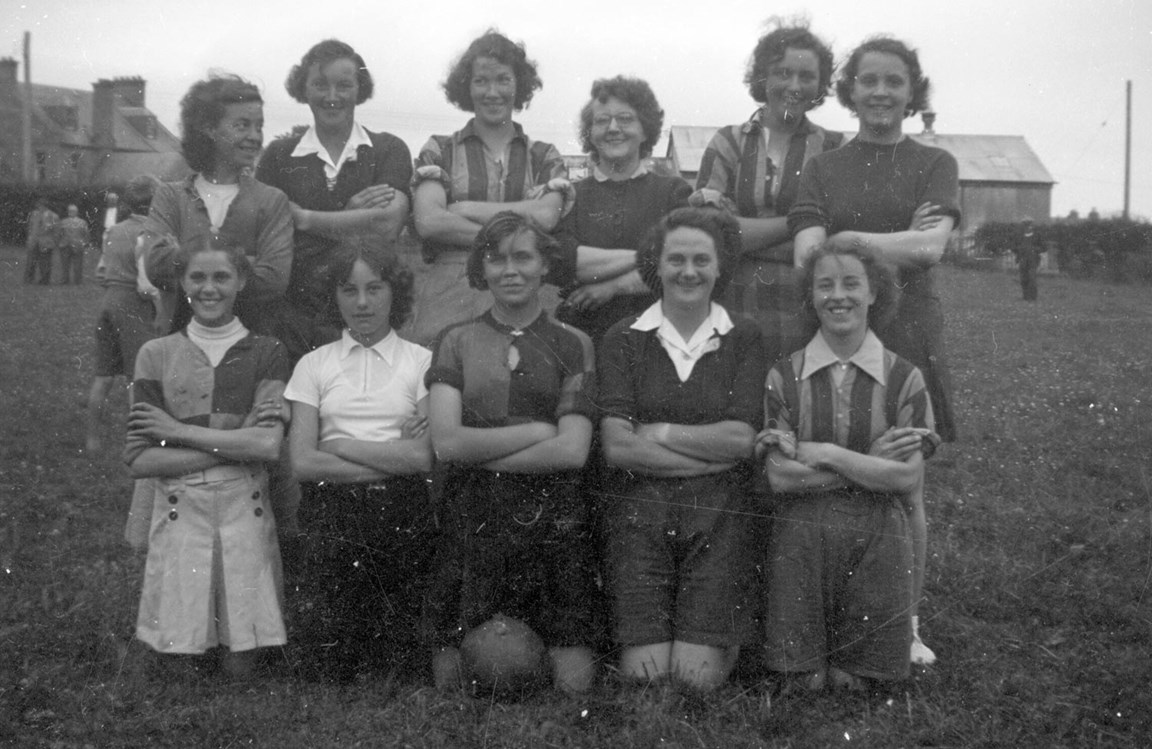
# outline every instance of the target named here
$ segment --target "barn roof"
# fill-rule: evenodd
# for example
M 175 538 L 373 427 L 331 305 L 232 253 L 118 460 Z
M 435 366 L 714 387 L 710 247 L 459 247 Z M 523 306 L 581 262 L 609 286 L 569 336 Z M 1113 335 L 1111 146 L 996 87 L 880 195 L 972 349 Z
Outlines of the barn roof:
M 123 185 L 138 175 L 149 174 L 164 182 L 181 180 L 192 172 L 180 152 L 114 152 L 105 154 L 103 161 L 96 169 L 92 179 L 95 185 Z
M 1053 184 L 1054 180 L 1022 136 L 922 133 L 910 135 L 917 141 L 942 148 L 950 152 L 958 161 L 959 177 L 962 182 L 996 182 Z M 671 126 L 668 140 L 668 155 L 682 172 L 697 173 L 707 145 L 718 128 L 709 126 Z M 850 139 L 856 133 L 845 133 Z

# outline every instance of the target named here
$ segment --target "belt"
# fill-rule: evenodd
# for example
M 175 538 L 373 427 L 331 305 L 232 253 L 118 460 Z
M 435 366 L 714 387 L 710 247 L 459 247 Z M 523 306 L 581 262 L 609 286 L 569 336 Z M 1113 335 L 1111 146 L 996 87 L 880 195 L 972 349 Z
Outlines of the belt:
M 198 484 L 216 482 L 234 479 L 250 477 L 253 473 L 251 468 L 243 464 L 237 465 L 221 465 L 182 475 L 180 479 L 191 484 Z

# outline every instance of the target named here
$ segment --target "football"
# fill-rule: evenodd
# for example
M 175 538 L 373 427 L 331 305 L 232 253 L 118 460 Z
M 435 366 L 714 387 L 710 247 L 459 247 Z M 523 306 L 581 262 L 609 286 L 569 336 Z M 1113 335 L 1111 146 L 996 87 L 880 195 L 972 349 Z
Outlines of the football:
M 521 620 L 498 614 L 465 635 L 460 647 L 461 663 L 464 679 L 480 694 L 493 694 L 501 696 L 510 696 L 545 687 L 551 683 L 551 665 L 547 650 L 540 636 Z

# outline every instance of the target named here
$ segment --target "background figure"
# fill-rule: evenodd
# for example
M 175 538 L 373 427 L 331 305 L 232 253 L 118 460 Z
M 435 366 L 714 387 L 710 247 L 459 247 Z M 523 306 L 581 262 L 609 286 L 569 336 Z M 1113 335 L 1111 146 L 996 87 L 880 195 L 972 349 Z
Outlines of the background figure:
M 121 375 L 131 381 L 137 354 L 142 344 L 158 335 L 154 324 L 160 309 L 158 291 L 148 280 L 143 268 L 142 248 L 139 239 L 157 182 L 152 176 L 140 176 L 130 181 L 125 192 L 125 202 L 130 214 L 124 221 L 112 227 L 106 234 L 104 248 L 98 267 L 102 269 L 104 291 L 96 321 L 94 375 L 88 398 L 86 450 L 93 453 L 100 448 L 99 430 L 103 420 L 104 404 L 116 376 Z
M 282 190 L 289 198 L 295 229 L 291 272 L 288 281 L 286 314 L 278 328 L 278 335 L 288 348 L 293 364 L 309 351 L 337 339 L 344 324 L 333 300 L 329 285 L 334 252 L 342 237 L 359 234 L 373 238 L 378 245 L 394 243 L 408 218 L 412 164 L 408 147 L 395 135 L 367 131 L 355 118 L 356 107 L 371 98 L 375 85 L 362 57 L 350 46 L 332 38 L 314 45 L 290 71 L 285 85 L 291 97 L 310 108 L 314 122 L 302 132 L 272 142 L 262 156 L 255 176 L 262 182 Z
M 760 324 L 770 362 L 802 346 L 806 339 L 799 317 L 798 271 L 794 267 L 793 246 L 786 216 L 796 197 L 802 168 L 811 157 L 841 145 L 843 134 L 824 130 L 807 119 L 807 112 L 821 105 L 829 92 L 834 65 L 831 49 L 805 26 L 778 27 L 760 38 L 749 62 L 744 81 L 752 98 L 761 105 L 747 122 L 720 128 L 705 150 L 691 203 L 726 208 L 738 215 L 741 229 L 741 257 L 722 302 L 732 311 L 750 316 Z
M 1040 261 L 1040 254 L 1046 250 L 1036 235 L 1032 219 L 1024 218 L 1021 236 L 1014 250 L 1019 270 L 1019 275 L 1024 301 L 1036 301 L 1038 297 L 1038 285 L 1037 280 Z
M 640 314 L 617 322 L 603 339 L 599 369 L 602 440 L 605 462 L 616 469 L 605 482 L 615 493 L 605 498 L 616 641 L 621 645 L 620 668 L 625 677 L 642 681 L 673 677 L 708 690 L 724 684 L 748 635 L 752 547 L 748 517 L 752 446 L 763 419 L 763 384 L 768 364 L 758 326 L 747 317 L 732 318 L 716 300 L 723 292 L 739 250 L 739 226 L 726 211 L 682 207 L 661 220 L 646 240 L 638 261 L 642 273 L 661 298 Z
M 61 284 L 71 283 L 77 285 L 82 284 L 82 278 L 85 252 L 91 241 L 90 230 L 86 220 L 80 217 L 78 208 L 74 203 L 67 206 L 67 216 L 57 223 L 57 249 L 60 256 L 60 266 L 63 274 Z
M 296 367 L 284 395 L 293 405 L 289 442 L 294 477 L 304 482 L 301 514 L 303 537 L 299 574 L 289 571 L 293 635 L 311 656 L 323 652 L 320 670 L 342 681 L 421 652 L 416 642 L 421 600 L 433 543 L 433 524 L 425 476 L 431 469 L 432 455 L 427 426 L 427 390 L 424 380 L 432 353 L 399 337 L 395 331 L 412 309 L 412 275 L 389 251 L 363 244 L 342 245 L 328 262 L 332 274 L 328 283 L 346 327 L 340 339 L 305 355 Z
M 564 288 L 562 305 L 556 309 L 557 318 L 586 332 L 597 346 L 609 328 L 620 319 L 641 311 L 657 298 L 636 270 L 636 253 L 646 232 L 669 211 L 686 205 L 690 187 L 679 177 L 651 172 L 645 162 L 661 134 L 664 113 L 648 83 L 640 79 L 620 76 L 594 81 L 589 100 L 580 113 L 582 145 L 593 161 L 592 174 L 575 184 L 575 205 L 559 224 L 556 235 L 564 251 L 562 268 L 552 270 L 549 280 Z
M 51 277 L 53 255 L 56 245 L 56 234 L 55 227 L 60 218 L 49 206 L 46 200 L 40 199 L 36 203 L 28 218 L 27 250 L 23 278 L 25 284 L 36 282 L 42 285 L 49 285 Z
M 115 191 L 110 191 L 106 194 L 105 201 L 105 207 L 102 213 L 102 235 L 101 246 L 103 246 L 108 234 L 112 227 L 121 221 L 121 214 L 120 197 Z
M 534 62 L 528 59 L 524 47 L 491 29 L 472 43 L 453 65 L 443 85 L 448 101 L 473 116 L 462 129 L 450 135 L 433 135 L 417 155 L 413 189 L 413 226 L 423 242 L 423 258 L 433 266 L 417 286 L 413 318 L 403 333 L 409 339 L 426 346 L 448 325 L 476 317 L 488 307 L 489 296 L 469 286 L 466 267 L 469 251 L 482 225 L 499 212 L 510 211 L 531 219 L 550 232 L 560 220 L 571 188 L 560 152 L 552 145 L 529 138 L 511 116 L 526 107 L 542 84 Z M 554 292 L 545 290 L 545 309 L 555 307 Z

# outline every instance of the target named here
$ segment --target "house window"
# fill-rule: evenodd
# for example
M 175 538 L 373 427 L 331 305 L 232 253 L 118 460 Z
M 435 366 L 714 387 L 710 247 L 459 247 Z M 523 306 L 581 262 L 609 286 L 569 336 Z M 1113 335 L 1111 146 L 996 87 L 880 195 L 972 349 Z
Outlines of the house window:
M 37 180 L 39 182 L 43 182 L 47 181 L 47 171 L 48 153 L 41 151 L 35 153 Z

